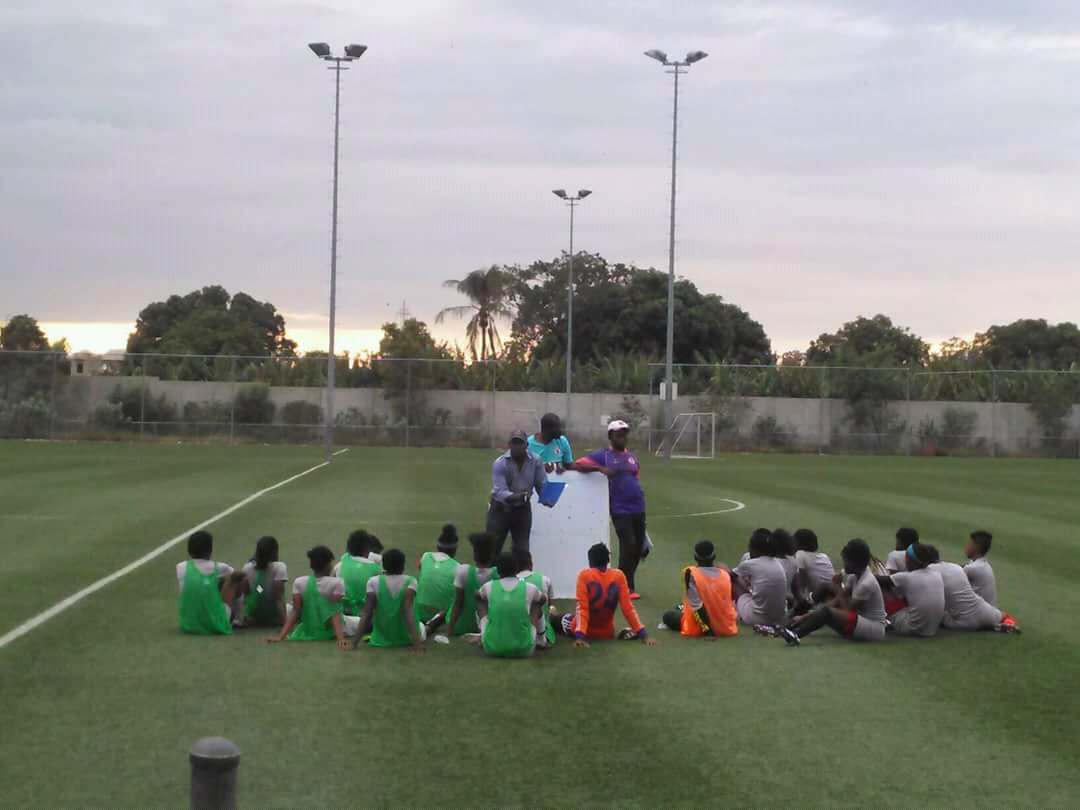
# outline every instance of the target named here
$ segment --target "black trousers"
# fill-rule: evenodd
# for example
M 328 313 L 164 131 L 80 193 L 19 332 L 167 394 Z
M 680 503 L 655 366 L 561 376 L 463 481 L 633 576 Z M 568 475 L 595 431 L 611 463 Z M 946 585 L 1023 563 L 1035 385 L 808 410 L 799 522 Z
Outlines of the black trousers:
M 618 567 L 626 576 L 630 591 L 635 591 L 635 573 L 642 556 L 645 544 L 646 522 L 644 512 L 633 515 L 612 515 L 612 520 L 619 542 Z
M 681 627 L 682 609 L 680 608 L 667 611 L 662 615 L 663 622 L 667 628 L 676 632 L 681 632 Z
M 512 542 L 511 551 L 530 551 L 529 541 L 532 521 L 531 506 L 527 503 L 521 506 L 509 507 L 497 501 L 490 501 L 486 519 L 486 531 L 493 536 L 495 543 L 495 553 L 499 555 L 503 550 L 507 535 L 511 536 Z

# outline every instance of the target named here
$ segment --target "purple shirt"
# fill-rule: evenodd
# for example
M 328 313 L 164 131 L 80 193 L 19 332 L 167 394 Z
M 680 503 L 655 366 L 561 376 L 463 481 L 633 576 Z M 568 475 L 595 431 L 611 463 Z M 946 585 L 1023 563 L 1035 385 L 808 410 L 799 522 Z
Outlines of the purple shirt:
M 645 510 L 645 497 L 639 480 L 640 466 L 637 457 L 630 451 L 618 452 L 609 448 L 592 452 L 586 457 L 589 461 L 612 470 L 614 474 L 609 480 L 609 507 L 611 515 L 630 515 L 643 514 Z

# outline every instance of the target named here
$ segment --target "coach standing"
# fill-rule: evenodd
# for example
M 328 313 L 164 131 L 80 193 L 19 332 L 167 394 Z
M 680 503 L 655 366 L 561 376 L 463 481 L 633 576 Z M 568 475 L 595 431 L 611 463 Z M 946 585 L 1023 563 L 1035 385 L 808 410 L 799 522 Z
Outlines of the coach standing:
M 547 480 L 543 462 L 528 450 L 528 435 L 523 431 L 515 429 L 510 438 L 508 451 L 496 459 L 492 468 L 492 492 L 486 520 L 486 530 L 495 539 L 496 555 L 502 552 L 507 534 L 511 534 L 513 551 L 528 551 L 532 520 L 530 500 L 533 491 L 540 495 Z
M 621 420 L 613 420 L 608 425 L 609 448 L 597 451 L 574 462 L 573 469 L 582 472 L 600 472 L 609 478 L 609 506 L 611 519 L 619 541 L 618 568 L 623 571 L 627 579 L 632 599 L 640 599 L 635 586 L 635 575 L 639 562 L 646 554 L 646 531 L 645 498 L 640 482 L 640 464 L 635 454 L 628 449 L 629 424 Z

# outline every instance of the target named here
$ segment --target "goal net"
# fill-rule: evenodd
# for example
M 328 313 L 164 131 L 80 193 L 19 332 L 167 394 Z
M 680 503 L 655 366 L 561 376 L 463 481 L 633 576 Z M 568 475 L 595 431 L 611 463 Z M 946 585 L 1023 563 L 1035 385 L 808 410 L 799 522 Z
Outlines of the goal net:
M 671 457 L 688 459 L 697 458 L 715 458 L 716 424 L 716 413 L 697 412 L 678 414 L 673 421 L 669 433 L 672 443 Z M 667 437 L 661 440 L 655 452 L 657 456 L 665 454 Z

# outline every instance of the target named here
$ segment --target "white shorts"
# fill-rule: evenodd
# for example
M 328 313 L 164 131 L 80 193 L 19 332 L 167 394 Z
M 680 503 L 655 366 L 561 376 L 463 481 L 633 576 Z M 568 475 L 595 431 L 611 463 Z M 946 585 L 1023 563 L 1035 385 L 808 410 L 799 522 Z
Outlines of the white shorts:
M 744 624 L 750 626 L 763 623 L 754 609 L 752 595 L 748 593 L 741 594 L 736 602 L 736 611 L 739 621 Z
M 942 626 L 950 630 L 965 631 L 972 631 L 991 630 L 1000 625 L 1003 615 L 1001 611 L 987 603 L 979 607 L 972 615 L 966 616 L 961 620 L 956 620 L 947 613 L 943 620 Z
M 922 628 L 918 628 L 914 626 L 913 617 L 909 608 L 905 608 L 898 611 L 891 616 L 892 629 L 897 635 L 915 637 L 931 637 L 936 635 L 937 627 L 931 632 L 927 632 Z
M 783 623 L 784 617 L 778 622 L 772 622 L 768 620 L 768 617 L 758 611 L 754 606 L 752 594 L 748 593 L 741 594 L 736 603 L 736 612 L 739 621 L 745 625 L 750 626 L 761 624 L 773 625 Z
M 860 641 L 879 641 L 884 639 L 886 633 L 885 626 L 882 622 L 874 621 L 860 615 L 857 618 L 855 627 L 851 637 L 852 639 Z
M 357 634 L 360 624 L 360 616 L 341 615 L 344 631 L 346 638 L 354 638 Z

